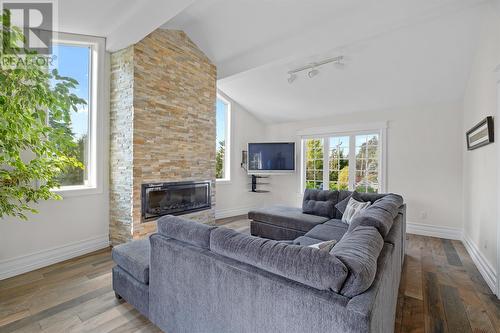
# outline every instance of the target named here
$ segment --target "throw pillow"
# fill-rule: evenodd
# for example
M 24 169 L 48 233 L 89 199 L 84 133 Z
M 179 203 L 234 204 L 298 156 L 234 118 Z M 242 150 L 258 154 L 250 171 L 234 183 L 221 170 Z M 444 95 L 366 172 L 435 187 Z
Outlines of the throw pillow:
M 321 251 L 325 251 L 330 252 L 337 242 L 336 240 L 328 240 L 330 241 L 326 241 L 310 245 L 308 247 L 319 249 Z
M 351 194 L 336 204 L 335 207 L 336 208 L 338 209 L 343 215 L 345 211 L 347 206 L 350 199 L 353 198 L 358 201 L 365 202 L 359 193 L 355 191 L 354 190 Z
M 359 201 L 351 197 L 344 212 L 342 217 L 342 221 L 348 224 L 352 221 L 352 219 L 365 209 L 369 207 L 372 204 L 369 202 L 365 202 Z

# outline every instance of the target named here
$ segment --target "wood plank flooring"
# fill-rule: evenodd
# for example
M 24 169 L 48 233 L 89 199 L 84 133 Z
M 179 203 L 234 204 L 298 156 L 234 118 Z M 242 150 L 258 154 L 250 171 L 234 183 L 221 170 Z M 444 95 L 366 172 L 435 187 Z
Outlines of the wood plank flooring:
M 107 249 L 50 266 L 5 280 L 0 281 L 0 333 L 21 332 L 114 332 L 162 332 L 128 304 L 115 298 L 111 285 L 111 269 L 114 265 L 111 259 L 110 250 Z M 395 331 L 408 333 L 461 332 L 500 332 L 500 301 L 493 295 L 481 276 L 461 242 L 413 235 L 408 235 L 408 248 L 399 293 Z M 217 220 L 217 225 L 222 225 L 249 234 L 249 221 L 244 216 Z

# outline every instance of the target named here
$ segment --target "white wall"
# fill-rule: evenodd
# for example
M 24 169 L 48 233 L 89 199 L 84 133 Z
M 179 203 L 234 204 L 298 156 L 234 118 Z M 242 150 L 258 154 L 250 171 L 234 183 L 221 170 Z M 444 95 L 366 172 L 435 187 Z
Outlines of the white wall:
M 496 271 L 497 251 L 497 234 L 498 216 L 497 212 L 498 200 L 498 170 L 497 157 L 499 133 L 498 128 L 499 119 L 497 111 L 497 91 L 495 67 L 500 64 L 500 7 L 497 2 L 485 16 L 481 36 L 465 93 L 463 119 L 463 133 L 487 116 L 496 116 L 496 143 L 469 152 L 464 148 L 463 156 L 464 206 L 464 235 L 480 253 L 482 257 L 486 259 L 488 265 Z
M 270 126 L 268 130 L 268 140 L 285 140 L 296 141 L 299 147 L 297 132 L 307 128 L 388 121 L 387 138 L 387 191 L 402 194 L 408 206 L 408 222 L 453 228 L 454 231 L 462 228 L 462 170 L 461 166 L 463 138 L 461 116 L 461 106 L 458 102 L 445 105 L 438 105 L 422 107 L 402 108 L 396 110 L 374 111 L 341 115 L 329 118 Z M 298 174 L 290 176 L 273 176 L 273 201 L 277 203 L 300 205 L 300 178 Z
M 109 136 L 109 57 L 106 55 L 106 63 L 103 88 L 105 97 L 102 118 L 102 137 L 98 139 L 98 154 L 101 158 L 100 169 L 102 181 L 99 193 L 75 196 L 70 194 L 61 201 L 50 201 L 40 202 L 36 207 L 40 214 L 30 214 L 27 221 L 11 218 L 0 219 L 0 280 L 7 277 L 12 276 L 106 247 L 109 243 L 109 192 L 108 188 Z
M 250 192 L 250 180 L 245 170 L 240 167 L 242 150 L 247 150 L 247 146 L 248 142 L 257 142 L 265 140 L 265 126 L 261 122 L 242 107 L 227 96 L 221 93 L 222 96 L 231 102 L 231 160 L 230 182 L 217 182 L 216 187 L 216 217 L 220 218 L 245 214 L 253 208 L 259 207 L 265 204 L 271 196 L 271 194 Z

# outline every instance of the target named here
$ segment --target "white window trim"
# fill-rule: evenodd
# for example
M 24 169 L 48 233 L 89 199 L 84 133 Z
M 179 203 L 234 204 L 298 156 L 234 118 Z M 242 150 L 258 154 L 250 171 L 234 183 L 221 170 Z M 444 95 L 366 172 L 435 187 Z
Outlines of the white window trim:
M 218 91 L 216 98 L 221 100 L 227 105 L 226 122 L 226 128 L 225 143 L 224 172 L 224 178 L 216 179 L 216 183 L 221 185 L 226 184 L 231 184 L 231 150 L 233 137 L 232 136 L 232 104 L 229 99 L 225 97 Z
M 387 192 L 387 122 L 378 122 L 374 123 L 358 124 L 323 127 L 305 129 L 297 132 L 298 137 L 301 149 L 300 153 L 301 159 L 300 170 L 299 195 L 303 195 L 305 188 L 305 145 L 305 139 L 320 138 L 324 138 L 324 151 L 329 153 L 329 138 L 333 136 L 346 136 L 368 134 L 379 134 L 380 146 L 380 155 L 379 168 L 380 182 L 379 180 L 381 194 Z M 325 185 L 329 182 L 329 167 L 328 154 L 324 154 L 324 162 L 323 181 Z M 349 162 L 349 173 L 354 174 L 355 163 Z M 351 139 L 349 151 L 355 151 L 355 142 Z M 353 188 L 353 184 L 349 180 L 349 188 Z
M 105 136 L 104 122 L 107 120 L 107 114 L 106 97 L 108 90 L 106 85 L 108 81 L 105 75 L 105 38 L 56 32 L 52 41 L 56 43 L 70 45 L 87 45 L 91 47 L 91 75 L 92 81 L 90 87 L 89 138 L 89 147 L 90 151 L 89 158 L 89 185 L 63 186 L 52 191 L 66 197 L 98 194 L 103 193 L 103 189 L 105 162 L 105 158 L 107 150 L 107 140 Z

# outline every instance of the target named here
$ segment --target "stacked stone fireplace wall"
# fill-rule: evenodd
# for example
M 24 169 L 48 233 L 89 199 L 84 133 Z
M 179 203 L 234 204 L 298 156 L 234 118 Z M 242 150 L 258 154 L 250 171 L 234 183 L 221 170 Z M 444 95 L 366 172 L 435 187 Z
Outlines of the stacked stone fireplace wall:
M 210 61 L 182 31 L 158 29 L 138 43 L 111 55 L 111 137 L 110 236 L 112 244 L 118 244 L 134 238 L 141 238 L 156 230 L 156 221 L 143 221 L 141 214 L 141 187 L 142 183 L 210 180 L 212 185 L 212 209 L 185 215 L 191 219 L 206 223 L 213 223 L 215 219 L 215 134 L 216 68 Z

